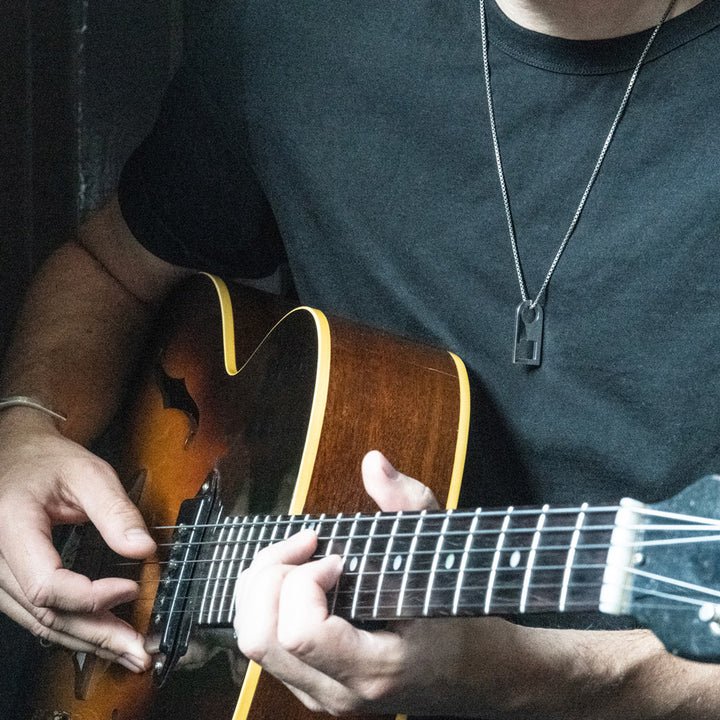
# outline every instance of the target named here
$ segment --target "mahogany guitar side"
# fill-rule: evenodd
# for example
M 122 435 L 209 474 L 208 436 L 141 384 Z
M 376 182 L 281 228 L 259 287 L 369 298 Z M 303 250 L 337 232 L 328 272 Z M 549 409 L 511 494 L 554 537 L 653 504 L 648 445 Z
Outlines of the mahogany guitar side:
M 127 441 L 117 470 L 151 528 L 168 528 L 174 524 L 182 501 L 195 495 L 211 473 L 218 473 L 222 501 L 228 513 L 350 513 L 375 511 L 362 488 L 359 472 L 361 458 L 369 449 L 380 448 L 397 468 L 429 485 L 450 507 L 456 504 L 463 469 L 469 418 L 469 388 L 464 366 L 454 355 L 369 330 L 309 308 L 288 309 L 275 299 L 203 274 L 190 280 L 163 310 L 158 335 L 148 354 L 147 368 L 127 417 Z M 149 671 L 140 677 L 116 666 L 58 648 L 49 648 L 36 674 L 28 708 L 19 716 L 36 720 L 173 720 L 179 717 L 210 717 L 226 720 L 302 719 L 313 717 L 283 686 L 251 664 L 241 689 L 237 680 L 244 664 L 234 656 L 232 638 L 199 638 L 191 643 L 187 665 L 198 669 L 177 668 L 163 687 L 157 688 Z M 157 530 L 160 556 L 134 569 L 142 588 L 140 600 L 122 609 L 122 615 L 144 634 L 150 625 L 163 544 L 169 541 L 169 531 Z M 105 550 L 87 550 L 84 540 L 75 554 L 80 567 L 91 573 L 99 565 L 103 574 L 118 574 Z

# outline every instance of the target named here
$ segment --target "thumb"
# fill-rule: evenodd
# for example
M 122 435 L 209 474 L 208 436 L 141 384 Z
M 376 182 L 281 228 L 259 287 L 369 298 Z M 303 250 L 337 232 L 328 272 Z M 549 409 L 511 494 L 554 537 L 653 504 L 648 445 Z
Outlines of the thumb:
M 83 504 L 88 518 L 95 526 L 112 550 L 124 556 L 138 559 L 147 557 L 154 551 L 156 546 L 147 529 L 141 513 L 128 497 L 117 476 L 110 466 L 103 463 L 94 470 L 95 477 L 91 479 L 93 488 L 84 499 Z
M 424 484 L 397 471 L 382 453 L 378 451 L 371 451 L 364 456 L 362 463 L 362 474 L 365 488 L 368 493 L 383 511 L 395 512 L 400 510 L 411 511 L 438 509 L 439 505 L 432 491 Z

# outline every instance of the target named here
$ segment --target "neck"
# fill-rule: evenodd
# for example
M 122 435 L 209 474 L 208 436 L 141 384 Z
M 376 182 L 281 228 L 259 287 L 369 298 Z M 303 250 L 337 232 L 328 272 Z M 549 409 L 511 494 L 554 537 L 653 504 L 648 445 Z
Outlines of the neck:
M 260 547 L 312 525 L 319 536 L 315 559 L 334 553 L 344 557 L 343 576 L 329 596 L 331 613 L 356 621 L 387 620 L 405 617 L 511 614 L 531 612 L 606 610 L 613 605 L 613 590 L 604 589 L 608 559 L 619 508 L 582 506 L 578 508 L 529 508 L 426 513 L 389 513 L 363 516 L 252 518 L 230 518 L 218 525 L 209 524 L 213 537 L 185 540 L 179 544 L 180 554 L 197 550 L 203 586 L 195 620 L 202 626 L 230 627 L 234 608 L 230 598 L 235 577 L 248 565 Z M 187 589 L 181 579 L 170 577 L 165 584 L 181 596 Z M 182 563 L 176 564 L 176 572 L 182 572 Z
M 655 26 L 660 20 L 669 4 L 669 0 L 496 0 L 499 7 L 511 20 L 528 29 L 548 35 L 570 39 L 585 40 L 612 38 L 639 32 Z M 668 18 L 674 17 L 697 5 L 702 0 L 677 0 Z

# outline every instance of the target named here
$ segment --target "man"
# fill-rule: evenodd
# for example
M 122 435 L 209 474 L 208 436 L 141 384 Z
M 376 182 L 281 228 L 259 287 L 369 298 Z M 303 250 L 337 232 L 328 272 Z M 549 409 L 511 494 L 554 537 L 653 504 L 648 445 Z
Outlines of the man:
M 30 396 L 68 416 L 66 424 L 16 399 L 0 415 L 2 478 L 0 482 L 0 609 L 42 637 L 107 657 L 139 672 L 149 663 L 139 635 L 114 619 L 108 609 L 132 596 L 135 588 L 117 578 L 92 582 L 62 570 L 49 541 L 50 525 L 92 520 L 115 550 L 129 557 L 146 557 L 154 546 L 110 468 L 82 449 L 111 418 L 134 352 L 157 302 L 192 267 L 230 276 L 260 277 L 286 261 L 302 301 L 451 348 L 462 356 L 488 396 L 471 442 L 483 450 L 466 477 L 463 503 L 608 501 L 627 494 L 646 501 L 662 498 L 720 466 L 717 442 L 718 327 L 715 300 L 718 168 L 716 123 L 719 4 L 716 0 L 614 2 L 513 0 L 391 4 L 379 1 L 341 5 L 335 2 L 222 4 L 189 35 L 185 62 L 171 87 L 155 130 L 126 166 L 118 195 L 45 265 L 29 297 L 3 386 L 5 396 Z M 309 707 L 344 713 L 357 709 L 494 718 L 711 718 L 720 711 L 719 669 L 671 657 L 648 631 L 528 628 L 497 619 L 412 623 L 374 635 L 325 616 L 324 592 L 338 576 L 338 558 L 297 566 L 311 554 L 315 536 L 308 532 L 264 552 L 238 585 L 239 647 L 288 684 Z M 424 490 L 373 452 L 364 463 L 365 486 L 384 509 L 432 507 Z

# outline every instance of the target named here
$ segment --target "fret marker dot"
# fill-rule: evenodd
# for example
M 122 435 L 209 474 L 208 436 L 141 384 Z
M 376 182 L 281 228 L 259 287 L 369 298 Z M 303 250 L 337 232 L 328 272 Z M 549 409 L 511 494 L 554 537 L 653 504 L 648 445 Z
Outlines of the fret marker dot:
M 512 554 L 509 561 L 509 565 L 513 568 L 517 568 L 519 566 L 521 559 L 521 553 L 516 549 Z
M 358 563 L 358 558 L 356 557 L 352 557 L 349 568 L 351 572 L 353 572 L 357 569 Z
M 402 556 L 400 555 L 396 555 L 393 562 L 393 568 L 395 571 L 399 570 L 402 564 Z
M 445 567 L 448 571 L 449 570 L 454 566 L 455 560 L 455 555 L 453 554 L 448 554 L 445 561 Z

